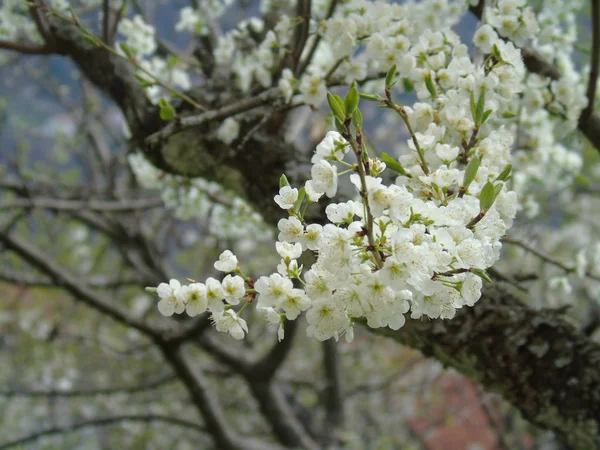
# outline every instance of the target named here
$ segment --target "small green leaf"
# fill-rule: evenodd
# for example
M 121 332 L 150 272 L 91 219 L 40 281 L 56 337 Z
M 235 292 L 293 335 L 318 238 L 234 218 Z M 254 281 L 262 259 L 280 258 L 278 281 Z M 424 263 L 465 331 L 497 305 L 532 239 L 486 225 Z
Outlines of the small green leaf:
M 282 174 L 279 181 L 279 187 L 280 189 L 286 186 L 289 186 L 289 183 L 287 178 L 285 174 Z
M 363 93 L 359 93 L 359 96 L 363 99 L 369 101 L 383 101 L 383 100 L 380 96 L 373 94 Z
M 352 122 L 355 128 L 359 130 L 361 130 L 363 126 L 363 117 L 361 112 L 360 109 L 356 109 L 353 114 L 352 117 Z
M 496 191 L 494 186 L 491 182 L 487 182 L 483 187 L 480 193 L 479 199 L 480 201 L 480 208 L 481 212 L 489 210 L 493 204 L 496 196 Z
M 425 80 L 426 87 L 431 96 L 435 99 L 437 96 L 437 90 L 429 72 L 425 77 L 424 82 Z
M 351 116 L 357 108 L 359 103 L 360 98 L 358 92 L 356 84 L 354 81 L 349 90 L 349 91 L 344 100 L 345 112 L 347 116 Z
M 403 85 L 405 92 L 412 92 L 414 89 L 414 84 L 411 79 L 405 77 L 405 78 L 402 79 Z
M 395 80 L 397 75 L 397 68 L 395 64 L 389 69 L 389 70 L 386 76 L 385 83 L 385 85 L 386 89 L 390 89 L 395 84 Z
M 590 184 L 590 182 L 584 175 L 580 174 L 579 174 L 575 177 L 575 181 L 576 181 L 582 185 L 586 186 Z
M 395 159 L 386 153 L 382 153 L 380 157 L 380 158 L 386 165 L 386 167 L 400 174 L 405 176 L 408 175 L 408 174 L 402 165 Z
M 140 86 L 144 88 L 147 88 L 152 86 L 155 84 L 154 82 L 147 79 L 141 75 L 136 73 L 135 75 L 134 73 L 135 78 L 139 80 L 140 82 Z
M 135 55 L 131 48 L 124 42 L 120 42 L 119 45 L 120 48 L 123 52 L 128 58 L 133 59 L 135 58 Z
M 176 113 L 174 109 L 165 98 L 161 98 L 159 102 L 160 111 L 160 115 L 161 119 L 165 120 L 170 120 L 175 117 Z
M 492 110 L 490 109 L 484 112 L 481 123 L 483 123 L 482 124 L 486 122 L 492 112 Z
M 346 132 L 345 127 L 343 121 L 342 121 L 336 117 L 334 119 L 336 128 L 339 133 L 343 134 Z
M 476 155 L 471 158 L 466 168 L 463 180 L 462 189 L 466 191 L 476 176 L 478 170 L 482 160 L 482 156 Z
M 151 293 L 155 293 L 157 292 L 157 288 L 155 287 L 147 287 L 146 286 L 145 291 Z
M 511 164 L 508 164 L 498 176 L 495 181 L 501 181 L 505 182 L 509 179 L 511 174 L 512 166 Z
M 517 115 L 516 113 L 506 112 L 502 114 L 502 118 L 507 119 L 511 119 L 517 117 Z
M 100 45 L 95 36 L 93 36 L 89 34 L 83 34 L 82 36 L 85 41 L 95 46 L 99 46 Z
M 294 209 L 296 212 L 300 212 L 300 209 L 304 198 L 306 194 L 306 191 L 304 187 L 303 187 L 299 190 L 298 194 L 298 198 L 294 205 Z
M 477 125 L 481 125 L 484 112 L 485 100 L 485 90 L 481 89 L 481 91 L 477 102 L 476 109 L 476 117 L 475 121 Z
M 476 115 L 476 105 L 473 92 L 472 90 L 470 93 L 470 107 L 472 116 L 474 121 L 477 122 Z
M 495 185 L 495 193 L 494 200 L 496 199 L 500 192 L 501 192 L 504 185 L 503 183 L 499 183 Z
M 338 95 L 334 95 L 329 92 L 327 94 L 327 99 L 331 110 L 333 111 L 334 117 L 338 119 L 343 122 L 346 116 L 345 111 L 345 107 L 344 103 Z
M 485 270 L 479 269 L 471 269 L 471 273 L 472 273 L 477 276 L 488 282 L 492 283 L 492 281 L 490 277 L 488 275 Z

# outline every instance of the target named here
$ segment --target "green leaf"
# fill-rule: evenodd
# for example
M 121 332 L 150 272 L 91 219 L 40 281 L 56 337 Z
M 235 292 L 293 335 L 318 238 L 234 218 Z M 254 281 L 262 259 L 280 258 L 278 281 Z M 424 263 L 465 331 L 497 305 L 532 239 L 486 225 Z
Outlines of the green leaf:
M 476 176 L 478 170 L 482 160 L 482 156 L 476 155 L 471 158 L 466 168 L 463 180 L 462 189 L 466 191 Z
M 435 85 L 432 79 L 430 74 L 429 73 L 425 76 L 424 80 L 428 91 L 434 99 L 437 97 L 437 90 Z
M 119 45 L 120 48 L 123 52 L 128 58 L 133 59 L 135 58 L 135 55 L 131 48 L 124 42 L 120 42 Z
M 86 33 L 82 35 L 83 39 L 84 40 L 89 43 L 97 47 L 98 46 L 100 45 L 96 37 Z
M 488 275 L 485 270 L 479 269 L 471 269 L 471 273 L 472 273 L 477 276 L 478 276 L 484 280 L 491 283 L 492 281 L 490 277 Z
M 413 91 L 414 89 L 414 84 L 411 79 L 405 77 L 405 78 L 402 79 L 404 90 L 408 93 Z
M 304 187 L 303 187 L 299 190 L 298 194 L 298 198 L 294 205 L 294 209 L 296 212 L 300 212 L 300 209 L 304 198 L 306 194 L 306 191 Z
M 356 109 L 353 114 L 352 117 L 352 122 L 355 128 L 359 130 L 361 130 L 363 126 L 363 117 L 361 112 L 360 109 Z
M 479 199 L 480 201 L 480 208 L 481 212 L 489 210 L 493 204 L 496 196 L 496 191 L 494 186 L 491 182 L 487 182 L 483 187 L 480 193 Z
M 379 96 L 374 94 L 363 93 L 359 93 L 359 96 L 363 99 L 369 101 L 380 101 L 384 100 Z
M 579 174 L 575 177 L 575 181 L 576 181 L 582 185 L 587 186 L 591 183 L 590 182 L 584 175 L 580 174 Z
M 289 183 L 287 178 L 285 174 L 282 174 L 279 181 L 279 187 L 280 189 L 284 187 L 285 186 L 289 186 Z
M 395 64 L 394 64 L 389 70 L 387 74 L 386 73 L 385 85 L 386 89 L 390 89 L 395 84 L 395 80 L 397 75 L 397 68 Z
M 408 175 L 408 174 L 402 165 L 395 159 L 386 153 L 382 153 L 380 157 L 380 158 L 386 165 L 386 167 L 400 174 L 405 176 Z
M 479 96 L 476 107 L 476 117 L 475 121 L 477 125 L 481 125 L 484 112 L 485 100 L 485 90 L 482 89 Z
M 471 112 L 474 122 L 477 122 L 476 115 L 476 105 L 473 92 L 472 90 L 470 93 L 470 106 Z
M 145 291 L 151 293 L 155 293 L 157 292 L 157 288 L 155 287 L 147 287 L 146 286 Z
M 492 110 L 490 109 L 484 112 L 481 123 L 483 123 L 482 124 L 486 122 L 492 112 Z
M 160 112 L 160 116 L 162 120 L 170 120 L 176 116 L 176 112 L 175 110 L 169 103 L 165 98 L 161 98 L 159 102 Z
M 495 192 L 494 199 L 496 199 L 500 192 L 501 192 L 504 185 L 503 183 L 499 183 L 495 185 Z
M 134 73 L 135 78 L 139 80 L 140 82 L 140 86 L 144 88 L 148 88 L 149 87 L 154 86 L 155 83 L 152 81 L 147 79 L 141 75 L 136 73 L 135 75 Z
M 334 119 L 336 128 L 339 133 L 343 134 L 346 132 L 345 127 L 343 121 L 342 121 L 336 117 Z
M 349 90 L 349 91 L 344 100 L 345 112 L 347 116 L 351 116 L 357 108 L 359 103 L 360 98 L 358 92 L 356 84 L 354 81 Z
M 343 123 L 346 115 L 345 112 L 345 107 L 344 103 L 338 95 L 334 95 L 329 92 L 327 94 L 327 98 L 330 108 L 334 115 L 334 117 L 338 119 Z
M 505 182 L 509 179 L 511 174 L 512 166 L 511 164 L 508 164 L 498 176 L 495 181 L 501 181 Z

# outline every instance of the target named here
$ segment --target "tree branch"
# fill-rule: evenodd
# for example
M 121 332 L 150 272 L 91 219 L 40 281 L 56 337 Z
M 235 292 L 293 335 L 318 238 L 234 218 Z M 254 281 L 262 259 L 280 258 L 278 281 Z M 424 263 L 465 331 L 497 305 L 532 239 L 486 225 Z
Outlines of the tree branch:
M 216 397 L 200 374 L 193 370 L 188 360 L 183 353 L 181 347 L 156 341 L 165 358 L 187 389 L 193 403 L 203 418 L 207 430 L 212 436 L 218 448 L 224 450 L 262 450 L 275 449 L 275 447 L 263 442 L 258 442 L 241 436 L 231 429 Z
M 143 382 L 132 386 L 111 387 L 94 389 L 72 390 L 44 390 L 0 389 L 0 396 L 9 398 L 14 397 L 78 397 L 117 394 L 130 393 L 135 393 L 155 389 L 177 380 L 177 377 L 172 374 L 168 374 L 150 381 Z
M 588 101 L 586 108 L 582 112 L 579 121 L 585 124 L 594 111 L 594 105 L 598 75 L 600 58 L 600 0 L 591 0 L 591 4 L 592 14 L 591 18 L 592 24 L 592 46 L 590 66 L 590 70 L 587 89 L 586 93 Z
M 145 423 L 160 422 L 184 428 L 192 429 L 196 431 L 205 432 L 206 430 L 204 426 L 187 420 L 174 417 L 152 414 L 134 414 L 130 415 L 122 415 L 88 420 L 61 427 L 55 427 L 31 434 L 27 436 L 0 444 L 0 450 L 4 450 L 29 444 L 45 437 L 69 433 L 77 431 L 81 429 L 93 427 L 103 427 L 125 422 L 141 422 Z
M 373 333 L 389 337 L 401 343 L 420 350 L 425 355 L 436 359 L 482 384 L 486 390 L 498 393 L 520 410 L 526 419 L 539 427 L 551 430 L 572 449 L 583 450 L 600 448 L 600 345 L 590 340 L 554 310 L 533 310 L 508 293 L 496 287 L 485 289 L 484 297 L 473 307 L 461 309 L 453 320 L 422 321 L 409 319 L 404 327 L 396 332 L 387 328 L 369 329 Z
M 159 330 L 136 318 L 130 315 L 124 310 L 117 306 L 112 304 L 110 300 L 79 281 L 79 280 L 57 264 L 54 260 L 30 244 L 20 238 L 11 235 L 6 232 L 0 232 L 0 242 L 4 244 L 7 248 L 13 251 L 23 259 L 53 279 L 57 285 L 62 286 L 68 291 L 77 299 L 111 318 L 128 326 L 132 327 L 149 336 L 155 336 L 159 335 Z
M 326 420 L 324 426 L 323 435 L 326 445 L 334 444 L 339 446 L 340 442 L 336 435 L 336 431 L 344 425 L 344 396 L 342 388 L 342 383 L 341 370 L 337 345 L 336 341 L 329 339 L 323 343 L 323 364 L 325 375 L 326 385 L 324 393 L 324 402 L 326 414 Z
M 212 121 L 221 120 L 247 111 L 263 105 L 271 101 L 279 96 L 279 88 L 272 88 L 262 92 L 256 96 L 213 110 L 200 114 L 176 119 L 160 130 L 150 135 L 145 139 L 145 143 L 151 146 L 159 144 L 167 138 L 186 129 L 199 126 Z
M 95 199 L 85 200 L 77 200 L 59 199 L 51 197 L 32 197 L 25 199 L 21 199 L 7 200 L 3 205 L 4 208 L 40 208 L 57 211 L 74 211 L 89 210 L 107 212 L 123 212 L 156 208 L 164 206 L 162 199 L 157 198 L 119 200 L 99 200 Z

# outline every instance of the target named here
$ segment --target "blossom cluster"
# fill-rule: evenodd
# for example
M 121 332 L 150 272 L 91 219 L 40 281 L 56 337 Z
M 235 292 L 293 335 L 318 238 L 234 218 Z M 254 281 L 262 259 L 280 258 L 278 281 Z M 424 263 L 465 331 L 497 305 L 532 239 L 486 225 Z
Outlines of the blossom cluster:
M 517 209 L 516 193 L 508 190 L 505 183 L 509 177 L 513 136 L 503 122 L 502 116 L 521 89 L 524 69 L 519 50 L 511 43 L 498 38 L 491 42 L 491 55 L 477 66 L 467 55 L 467 49 L 453 33 L 431 32 L 428 39 L 421 39 L 413 50 L 421 60 L 407 53 L 412 62 L 403 67 L 394 66 L 387 74 L 385 96 L 364 93 L 363 98 L 381 103 L 399 116 L 409 129 L 408 151 L 397 160 L 387 155 L 370 156 L 363 140 L 357 88 L 353 85 L 345 100 L 329 94 L 330 105 L 340 132 L 330 131 L 317 147 L 312 159 L 311 177 L 301 189 L 291 187 L 284 176 L 274 201 L 290 215 L 278 222 L 279 236 L 275 247 L 281 258 L 276 273 L 253 280 L 248 279 L 247 304 L 254 301 L 270 323 L 294 320 L 304 311 L 308 323 L 307 334 L 323 341 L 344 334 L 351 340 L 355 321 L 363 319 L 371 327 L 389 327 L 396 330 L 404 325 L 407 311 L 414 318 L 451 319 L 461 307 L 473 305 L 480 297 L 485 272 L 499 257 L 502 236 L 511 225 Z M 328 205 L 325 210 L 329 224 L 305 223 L 305 211 L 312 203 L 337 196 L 339 177 L 347 173 L 358 193 L 357 199 Z M 408 108 L 394 103 L 391 91 L 398 75 L 412 77 L 420 101 Z M 307 270 L 298 261 L 303 252 L 313 252 L 316 261 Z M 239 270 L 236 262 L 223 271 Z M 392 183 L 386 182 L 390 177 L 392 171 L 397 175 Z M 232 326 L 241 326 L 238 315 Z
M 195 219 L 207 220 L 209 235 L 226 239 L 237 239 L 251 236 L 254 241 L 265 241 L 272 238 L 272 233 L 265 224 L 261 216 L 243 199 L 231 192 L 226 191 L 218 184 L 199 177 L 191 179 L 176 175 L 166 174 L 156 168 L 140 153 L 131 153 L 128 157 L 128 162 L 138 181 L 142 187 L 159 191 L 166 207 L 173 210 L 174 216 L 182 220 Z M 238 226 L 240 222 L 244 223 L 243 227 Z

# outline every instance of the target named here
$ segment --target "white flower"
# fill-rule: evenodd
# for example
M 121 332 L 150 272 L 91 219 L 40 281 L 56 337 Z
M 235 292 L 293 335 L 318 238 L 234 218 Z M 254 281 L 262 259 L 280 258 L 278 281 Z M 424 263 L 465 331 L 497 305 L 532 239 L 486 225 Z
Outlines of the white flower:
M 276 249 L 279 255 L 284 259 L 288 259 L 293 260 L 299 258 L 302 253 L 302 245 L 299 243 L 292 244 L 287 242 L 276 242 Z
M 235 339 L 239 340 L 243 339 L 246 333 L 248 333 L 248 328 L 244 319 L 238 317 L 234 310 L 230 309 L 222 312 L 213 312 L 212 317 L 213 324 L 214 324 L 219 332 L 225 332 L 230 334 Z
M 317 202 L 324 193 L 325 192 L 318 191 L 313 180 L 307 180 L 305 184 L 305 187 L 306 195 L 311 202 Z
M 303 235 L 304 229 L 302 223 L 295 217 L 291 217 L 288 219 L 280 219 L 278 223 L 278 228 L 280 232 L 278 238 L 279 241 L 294 242 L 299 240 Z
M 472 306 L 478 301 L 481 296 L 482 281 L 480 277 L 474 275 L 468 274 L 465 279 L 462 285 L 460 292 L 467 306 Z
M 548 284 L 551 289 L 560 289 L 564 294 L 569 295 L 572 293 L 572 287 L 567 277 L 562 276 L 560 277 L 554 277 L 550 279 Z
M 321 341 L 329 339 L 332 337 L 339 338 L 339 333 L 345 331 L 350 325 L 350 320 L 343 310 L 334 304 L 327 300 L 320 300 L 313 305 L 306 313 L 306 318 L 309 324 L 306 330 L 307 336 L 316 338 Z
M 293 288 L 293 284 L 291 280 L 283 277 L 279 274 L 272 274 L 268 277 L 263 276 L 258 279 L 255 284 L 255 289 L 259 294 L 258 303 L 258 307 L 271 307 L 275 306 L 291 293 Z
M 226 275 L 222 282 L 222 287 L 225 299 L 229 304 L 234 305 L 239 304 L 240 300 L 244 296 L 246 292 L 244 284 L 244 280 L 239 276 Z
M 226 297 L 221 284 L 217 279 L 210 277 L 206 281 L 207 294 L 208 308 L 213 312 L 219 312 L 223 311 L 224 307 L 222 300 Z
M 161 283 L 157 288 L 157 293 L 161 299 L 158 303 L 159 312 L 163 315 L 168 317 L 173 315 L 174 313 L 181 314 L 185 309 L 185 303 L 180 297 L 180 293 L 181 285 L 179 281 L 175 279 L 171 279 L 169 283 Z
M 294 91 L 293 84 L 295 80 L 294 79 L 292 71 L 287 68 L 283 70 L 281 78 L 279 79 L 278 86 L 285 100 L 285 103 L 288 103 L 291 99 L 293 95 Z
M 182 300 L 186 305 L 185 311 L 191 318 L 206 311 L 207 307 L 207 293 L 206 286 L 201 283 L 193 283 L 187 286 L 183 286 L 180 291 L 180 296 Z
M 318 224 L 311 224 L 307 226 L 305 231 L 300 241 L 304 250 L 307 248 L 314 251 L 319 248 L 320 238 L 322 230 L 322 226 Z
M 324 139 L 317 145 L 315 154 L 312 157 L 311 162 L 316 163 L 323 159 L 342 160 L 346 152 L 348 152 L 350 144 L 336 131 L 331 131 L 326 134 Z
M 279 301 L 278 306 L 285 311 L 287 319 L 292 320 L 296 319 L 299 315 L 301 311 L 305 311 L 310 307 L 311 303 L 310 299 L 302 289 L 298 289 L 294 288 L 282 299 Z
M 588 261 L 586 254 L 586 250 L 582 249 L 577 253 L 576 257 L 575 268 L 575 272 L 579 278 L 584 278 L 586 274 L 586 270 Z
M 298 189 L 292 188 L 288 185 L 283 187 L 279 190 L 279 194 L 274 197 L 275 202 L 283 209 L 288 210 L 293 208 L 295 204 L 298 199 Z
M 493 44 L 498 40 L 498 36 L 492 27 L 488 24 L 484 24 L 477 30 L 473 38 L 473 42 L 476 47 L 484 53 L 487 54 L 491 53 Z
M 311 170 L 311 174 L 314 188 L 317 192 L 323 192 L 330 198 L 336 195 L 338 182 L 337 168 L 324 160 L 320 160 L 315 164 L 314 164 Z
M 240 125 L 236 120 L 230 117 L 225 120 L 217 130 L 216 134 L 217 138 L 226 144 L 230 144 L 238 137 L 240 129 Z
M 235 271 L 238 266 L 238 261 L 236 256 L 229 250 L 224 250 L 219 257 L 219 261 L 216 261 L 214 264 L 215 269 L 223 272 L 227 273 Z

